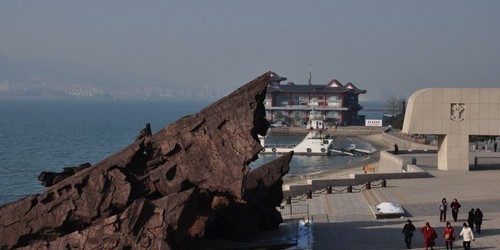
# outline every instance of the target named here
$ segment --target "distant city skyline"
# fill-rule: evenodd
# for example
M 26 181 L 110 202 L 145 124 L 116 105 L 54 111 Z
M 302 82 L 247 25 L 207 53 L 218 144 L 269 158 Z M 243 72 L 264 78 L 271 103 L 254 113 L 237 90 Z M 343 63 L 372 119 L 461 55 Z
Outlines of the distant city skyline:
M 64 81 L 78 85 L 88 82 L 100 88 L 145 88 L 152 86 L 168 89 L 201 90 L 208 88 L 218 94 L 227 94 L 270 69 L 297 84 L 325 84 L 335 78 L 342 83 L 353 82 L 358 88 L 367 90 L 366 94 L 360 96 L 361 100 L 382 101 L 390 97 L 406 98 L 417 89 L 433 87 L 499 87 L 500 43 L 500 2 L 491 0 L 483 1 L 398 1 L 394 0 L 318 1 L 281 0 L 277 1 L 152 1 L 140 2 L 111 0 L 105 1 L 37 1 L 0 1 L 0 60 L 0 83 L 7 81 L 18 85 L 20 78 L 27 77 L 28 81 Z M 47 75 L 36 73 L 44 71 Z
M 201 88 L 197 89 L 189 88 L 168 88 L 165 86 L 153 86 L 149 85 L 135 86 L 101 87 L 91 83 L 70 84 L 56 83 L 47 83 L 42 81 L 25 83 L 11 83 L 7 80 L 0 82 L 0 98 L 4 97 L 25 98 L 95 98 L 115 100 L 118 99 L 198 99 L 219 99 L 225 94 L 209 88 Z

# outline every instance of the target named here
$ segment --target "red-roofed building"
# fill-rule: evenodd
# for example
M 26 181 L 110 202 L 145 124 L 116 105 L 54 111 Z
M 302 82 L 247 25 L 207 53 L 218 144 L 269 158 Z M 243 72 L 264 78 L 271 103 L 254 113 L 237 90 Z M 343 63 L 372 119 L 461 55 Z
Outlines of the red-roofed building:
M 313 110 L 321 112 L 326 118 L 326 122 L 331 125 L 337 124 L 340 125 L 363 125 L 362 119 L 358 116 L 358 112 L 363 108 L 359 103 L 358 94 L 365 94 L 367 90 L 358 89 L 353 83 L 349 82 L 344 85 L 339 82 L 335 79 L 324 85 L 297 85 L 292 82 L 282 84 L 281 82 L 286 80 L 286 78 L 277 76 L 268 86 L 265 103 L 267 118 L 272 123 L 279 121 L 287 123 L 291 125 L 301 125 L 306 123 L 309 116 L 309 112 Z

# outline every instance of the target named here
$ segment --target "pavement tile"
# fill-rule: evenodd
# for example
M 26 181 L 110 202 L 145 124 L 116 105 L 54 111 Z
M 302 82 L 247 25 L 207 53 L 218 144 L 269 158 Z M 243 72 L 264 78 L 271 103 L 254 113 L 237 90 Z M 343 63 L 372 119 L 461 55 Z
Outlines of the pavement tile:
M 313 232 L 314 242 L 313 249 L 346 249 L 350 250 L 365 249 L 406 249 L 401 231 L 407 219 L 411 219 L 418 230 L 427 222 L 432 225 L 441 237 L 445 224 L 444 222 L 439 222 L 439 212 L 437 207 L 442 198 L 446 197 L 450 203 L 454 197 L 462 204 L 458 222 L 453 222 L 449 212 L 448 217 L 458 234 L 470 208 L 480 208 L 484 214 L 483 228 L 481 234 L 475 234 L 476 239 L 471 245 L 473 249 L 500 249 L 500 170 L 490 170 L 465 172 L 455 171 L 442 171 L 430 168 L 429 172 L 433 177 L 428 178 L 387 180 L 387 188 L 377 187 L 367 191 L 347 193 L 321 194 L 305 201 L 310 205 L 310 214 L 314 221 Z M 373 202 L 374 196 L 377 201 L 386 201 L 401 204 L 405 210 L 406 218 L 382 219 L 377 220 L 369 208 L 369 204 Z M 419 232 L 415 232 L 412 243 L 413 249 L 424 249 L 422 236 Z M 443 238 L 439 237 L 436 242 L 434 249 L 446 249 Z M 454 249 L 462 249 L 462 241 L 458 238 L 454 243 Z

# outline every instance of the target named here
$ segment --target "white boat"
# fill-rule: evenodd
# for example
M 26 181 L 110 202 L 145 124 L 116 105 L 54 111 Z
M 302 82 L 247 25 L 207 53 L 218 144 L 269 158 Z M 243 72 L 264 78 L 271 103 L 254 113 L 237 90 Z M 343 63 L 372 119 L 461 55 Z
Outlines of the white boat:
M 357 148 L 358 147 L 354 144 L 351 144 L 346 148 L 345 149 L 342 145 L 338 145 L 337 148 L 335 148 L 334 144 L 330 150 L 331 154 L 347 155 L 354 156 L 370 154 L 372 154 L 376 151 L 372 150 Z
M 327 128 L 324 120 L 325 120 L 324 116 L 313 111 L 312 110 L 309 116 L 309 120 L 306 128 L 310 131 L 301 142 L 297 144 L 276 144 L 266 145 L 265 141 L 265 137 L 260 137 L 260 143 L 264 148 L 260 153 L 267 154 L 280 154 L 287 153 L 294 150 L 294 154 L 299 155 L 329 155 L 331 151 L 334 140 L 335 139 L 323 133 Z
M 358 148 L 357 148 L 355 144 L 351 144 L 346 147 L 339 142 L 336 137 L 324 134 L 327 129 L 324 116 L 314 111 L 311 111 L 306 129 L 310 131 L 301 142 L 297 144 L 280 144 L 274 143 L 270 144 L 266 144 L 266 137 L 259 137 L 261 145 L 265 148 L 260 152 L 263 154 L 281 154 L 293 151 L 297 155 L 346 155 L 353 156 L 373 153 L 376 151 Z

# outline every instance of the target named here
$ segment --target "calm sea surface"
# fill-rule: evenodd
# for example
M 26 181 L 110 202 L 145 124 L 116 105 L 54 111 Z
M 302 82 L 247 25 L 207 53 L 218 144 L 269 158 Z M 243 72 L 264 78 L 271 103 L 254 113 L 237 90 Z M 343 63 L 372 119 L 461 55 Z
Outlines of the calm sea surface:
M 0 205 L 29 195 L 43 192 L 44 188 L 39 182 L 37 178 L 40 172 L 45 171 L 61 172 L 64 167 L 76 166 L 87 162 L 95 164 L 132 143 L 146 123 L 150 123 L 154 132 L 186 115 L 196 113 L 212 101 L 185 102 L 181 103 L 170 101 L 132 101 L 60 100 L 0 100 Z M 294 156 L 289 175 L 305 175 L 309 173 L 338 168 L 359 158 L 340 156 L 321 157 L 317 156 Z M 262 163 L 272 160 L 275 156 L 259 156 L 260 160 L 252 163 L 251 168 L 259 167 Z M 298 141 L 302 138 L 290 137 L 285 140 L 293 142 Z M 343 138 L 347 144 L 357 139 Z

